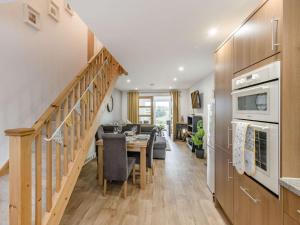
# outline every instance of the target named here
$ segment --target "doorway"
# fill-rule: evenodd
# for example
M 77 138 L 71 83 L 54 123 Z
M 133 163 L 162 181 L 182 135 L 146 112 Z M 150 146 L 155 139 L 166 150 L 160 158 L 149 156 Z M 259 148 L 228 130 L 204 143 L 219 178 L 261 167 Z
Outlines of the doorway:
M 154 96 L 153 103 L 154 101 L 154 124 L 157 125 L 161 125 L 167 128 L 168 122 L 169 121 L 171 120 L 171 96 Z

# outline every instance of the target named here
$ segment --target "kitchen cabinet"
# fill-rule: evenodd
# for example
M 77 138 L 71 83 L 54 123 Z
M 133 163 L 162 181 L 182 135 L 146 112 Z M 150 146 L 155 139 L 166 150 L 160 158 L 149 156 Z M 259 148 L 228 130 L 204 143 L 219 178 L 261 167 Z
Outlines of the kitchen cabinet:
M 234 225 L 282 225 L 281 217 L 281 213 L 280 202 L 278 198 L 255 181 L 246 175 L 240 175 L 236 172 L 234 172 L 234 210 Z
M 284 213 L 290 217 L 290 218 L 298 223 L 300 223 L 300 197 L 291 192 L 286 189 L 283 189 L 283 209 Z M 284 225 L 286 225 L 285 223 Z
M 233 223 L 233 211 L 234 209 L 233 200 L 234 192 L 233 194 L 234 189 L 233 182 L 233 175 L 232 158 L 232 154 L 217 148 L 215 152 L 215 162 L 216 166 L 215 173 L 215 195 L 216 199 L 222 208 L 226 215 L 229 220 Z
M 246 21 L 234 35 L 233 39 L 234 47 L 234 71 L 235 73 L 242 70 L 271 56 L 281 51 L 282 47 L 281 28 L 282 30 L 282 0 L 268 0 Z
M 298 223 L 298 222 L 294 220 L 286 214 L 284 214 L 284 225 L 300 225 L 300 223 Z
M 231 131 L 232 109 L 231 86 L 233 74 L 232 65 L 233 67 L 233 42 L 232 38 L 224 44 L 215 54 L 215 64 L 216 62 L 215 71 L 215 115 L 216 113 L 215 122 L 215 145 L 222 149 L 226 151 L 231 152 Z
M 283 17 L 284 21 L 283 30 L 284 37 L 283 42 L 283 59 L 282 63 L 283 67 L 282 70 L 283 74 L 281 80 L 282 89 L 281 90 L 281 121 L 281 137 L 282 155 L 281 159 L 282 165 L 282 177 L 291 177 L 300 178 L 300 153 L 299 149 L 300 143 L 300 93 L 300 25 L 300 0 L 284 0 L 284 6 Z

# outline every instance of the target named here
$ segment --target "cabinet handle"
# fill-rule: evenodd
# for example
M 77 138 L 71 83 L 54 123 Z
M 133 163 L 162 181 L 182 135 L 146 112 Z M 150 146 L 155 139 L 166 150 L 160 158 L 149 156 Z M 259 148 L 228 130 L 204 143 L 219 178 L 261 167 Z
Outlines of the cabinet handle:
M 232 163 L 229 159 L 228 159 L 227 163 L 228 161 L 227 169 L 227 179 L 229 183 L 230 179 L 234 179 L 232 178 L 234 177 L 230 176 L 230 164 L 232 164 Z
M 300 214 L 300 210 L 298 210 L 300 209 L 296 210 L 298 214 Z
M 277 43 L 277 37 L 278 29 L 279 19 L 274 17 L 273 17 L 271 21 L 272 25 L 272 51 L 274 51 L 278 48 L 276 47 L 279 46 L 279 43 Z
M 261 201 L 259 199 L 255 199 L 254 197 L 250 195 L 247 189 L 242 187 L 241 185 L 240 188 L 255 204 Z
M 227 147 L 229 150 L 232 145 L 230 142 L 230 131 L 232 131 L 232 130 L 229 126 L 227 129 Z

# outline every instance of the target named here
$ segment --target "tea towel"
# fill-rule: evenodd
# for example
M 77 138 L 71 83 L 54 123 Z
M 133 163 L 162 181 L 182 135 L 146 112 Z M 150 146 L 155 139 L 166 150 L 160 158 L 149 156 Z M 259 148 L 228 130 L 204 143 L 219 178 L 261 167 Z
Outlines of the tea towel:
M 241 122 L 237 122 L 235 130 L 233 146 L 233 165 L 238 173 L 242 175 L 245 171 L 245 166 L 244 149 L 246 138 L 246 134 L 249 123 Z
M 245 172 L 249 175 L 254 175 L 256 171 L 255 153 L 255 130 L 253 127 L 249 126 L 248 126 L 246 134 L 245 149 L 244 155 L 245 159 Z

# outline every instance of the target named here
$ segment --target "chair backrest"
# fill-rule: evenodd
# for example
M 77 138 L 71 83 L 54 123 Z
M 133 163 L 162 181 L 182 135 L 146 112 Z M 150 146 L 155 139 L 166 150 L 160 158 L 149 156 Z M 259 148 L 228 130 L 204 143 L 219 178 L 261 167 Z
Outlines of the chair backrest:
M 126 136 L 123 134 L 103 134 L 102 136 L 104 148 L 103 156 L 104 162 L 104 178 L 110 181 L 114 180 L 117 181 L 125 181 L 128 177 L 128 161 L 127 157 Z
M 147 143 L 147 147 L 146 151 L 147 157 L 147 161 L 146 163 L 148 168 L 152 168 L 153 162 L 153 151 L 154 143 L 156 135 L 157 130 L 154 128 L 153 128 L 150 135 L 150 138 Z
M 99 140 L 102 139 L 102 134 L 103 136 L 104 132 L 102 125 L 101 127 L 100 125 L 95 135 L 96 142 L 97 141 Z

